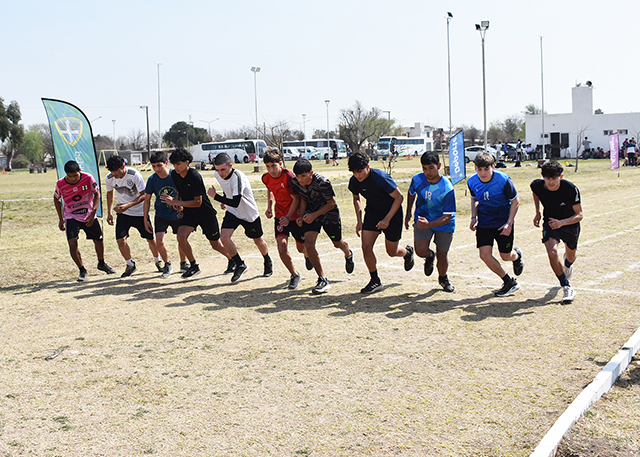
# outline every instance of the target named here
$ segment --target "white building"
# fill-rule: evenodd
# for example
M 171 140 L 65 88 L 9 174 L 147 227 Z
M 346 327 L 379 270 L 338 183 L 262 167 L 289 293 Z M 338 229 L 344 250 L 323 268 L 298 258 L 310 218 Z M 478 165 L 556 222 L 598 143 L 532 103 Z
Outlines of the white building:
M 433 144 L 434 140 L 433 135 L 433 127 L 424 124 L 420 122 L 416 122 L 413 127 L 403 127 L 403 135 L 410 137 L 421 137 L 425 138 L 425 143 L 426 151 L 434 150 Z
M 618 133 L 620 144 L 627 138 L 635 137 L 637 139 L 640 135 L 640 113 L 594 114 L 593 103 L 593 86 L 589 83 L 585 85 L 578 85 L 572 88 L 572 112 L 565 114 L 544 114 L 545 144 L 552 146 L 552 157 L 575 157 L 579 145 L 581 154 L 583 152 L 582 141 L 588 138 L 593 149 L 600 147 L 605 151 L 609 151 L 609 135 Z M 542 143 L 542 115 L 525 115 L 526 129 L 526 143 L 531 143 L 534 148 Z

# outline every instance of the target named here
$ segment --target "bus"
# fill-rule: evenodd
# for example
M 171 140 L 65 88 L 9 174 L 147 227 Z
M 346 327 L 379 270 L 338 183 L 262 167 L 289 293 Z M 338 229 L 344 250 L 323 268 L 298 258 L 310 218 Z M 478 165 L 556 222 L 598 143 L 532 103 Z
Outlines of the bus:
M 380 138 L 376 146 L 377 148 L 377 155 L 383 157 L 389 156 L 391 144 L 394 144 L 395 153 L 399 156 L 417 156 L 422 154 L 427 151 L 431 151 L 433 143 L 431 138 L 423 137 L 386 136 Z
M 327 144 L 327 139 L 309 139 L 311 140 L 291 141 L 284 141 L 282 145 L 283 147 L 298 148 L 312 147 L 317 149 L 325 160 L 331 158 L 334 150 L 338 152 L 338 158 L 347 158 L 347 148 L 345 142 L 339 139 L 329 139 L 329 144 Z
M 189 149 L 194 158 L 194 162 L 208 162 L 212 165 L 216 155 L 222 152 L 227 153 L 235 163 L 246 163 L 253 162 L 262 157 L 267 147 L 266 143 L 262 140 L 256 139 L 232 139 L 221 142 L 204 143 L 193 146 Z

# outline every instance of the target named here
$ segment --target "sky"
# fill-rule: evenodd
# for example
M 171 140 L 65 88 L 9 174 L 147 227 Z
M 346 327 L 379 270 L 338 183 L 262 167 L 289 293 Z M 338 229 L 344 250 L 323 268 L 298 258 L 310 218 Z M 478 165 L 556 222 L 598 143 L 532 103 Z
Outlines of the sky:
M 447 59 L 447 12 L 454 14 L 449 26 L 451 69 L 452 125 L 483 126 L 482 45 L 475 24 L 487 19 L 490 24 L 485 36 L 487 123 L 522 114 L 527 104 L 542 105 L 541 80 L 544 84 L 544 109 L 549 114 L 571 112 L 571 87 L 591 80 L 594 88 L 594 108 L 609 113 L 640 111 L 640 91 L 634 89 L 638 75 L 636 51 L 640 42 L 640 1 L 542 0 L 531 2 L 492 0 L 433 1 L 429 0 L 330 0 L 318 1 L 268 0 L 148 1 L 144 0 L 78 1 L 6 1 L 0 12 L 1 63 L 0 68 L 0 95 L 6 104 L 16 99 L 21 108 L 24 126 L 47 122 L 41 97 L 65 100 L 81 108 L 92 123 L 94 133 L 113 137 L 114 123 L 117 137 L 147 128 L 144 105 L 149 107 L 150 131 L 168 130 L 174 122 L 191 120 L 195 126 L 220 131 L 255 125 L 256 87 L 259 124 L 285 121 L 310 136 L 315 129 L 326 129 L 328 108 L 329 125 L 334 129 L 341 111 L 360 101 L 365 108 L 378 107 L 406 128 L 418 122 L 447 129 L 449 122 Z M 254 75 L 251 67 L 262 68 Z

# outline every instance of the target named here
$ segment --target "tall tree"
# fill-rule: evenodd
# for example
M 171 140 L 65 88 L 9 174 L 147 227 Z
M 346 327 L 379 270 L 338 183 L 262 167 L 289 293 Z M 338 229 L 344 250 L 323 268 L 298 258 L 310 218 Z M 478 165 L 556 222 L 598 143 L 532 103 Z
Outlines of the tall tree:
M 393 121 L 384 118 L 381 111 L 377 108 L 366 110 L 358 100 L 352 108 L 342 109 L 339 120 L 339 126 L 340 138 L 344 140 L 350 147 L 353 152 L 358 152 L 366 141 L 370 141 L 375 142 L 383 134 L 391 130 Z
M 470 143 L 470 145 L 474 145 L 476 141 L 480 135 L 481 132 L 477 128 L 472 125 L 471 126 L 463 125 L 459 128 L 463 130 L 464 139 Z
M 163 138 L 164 142 L 176 147 L 186 147 L 195 144 L 208 142 L 209 138 L 208 132 L 206 129 L 198 127 L 194 127 L 190 124 L 184 121 L 180 121 L 174 124 L 173 124 L 169 131 L 164 134 Z
M 521 132 L 523 121 L 518 115 L 512 115 L 504 119 L 502 124 L 502 128 L 504 136 L 504 141 L 509 142 L 513 142 L 517 140 Z
M 11 162 L 13 158 L 14 151 L 21 145 L 24 135 L 24 127 L 19 124 L 21 117 L 20 107 L 16 101 L 12 101 L 9 105 L 5 106 L 3 98 L 0 96 L 0 143 L 5 142 L 5 154 L 7 158 L 7 163 L 6 167 L 7 171 L 11 171 Z
M 21 145 L 17 150 L 17 154 L 22 154 L 33 164 L 37 162 L 42 162 L 44 159 L 44 153 L 43 142 L 39 134 L 37 126 L 31 126 L 25 134 Z
M 535 104 L 531 103 L 531 104 L 526 105 L 524 113 L 528 115 L 538 115 L 542 113 L 541 109 L 537 106 Z
M 30 127 L 36 129 L 40 138 L 42 142 L 43 148 L 43 160 L 46 162 L 53 162 L 55 165 L 55 155 L 51 131 L 49 124 L 42 123 L 36 124 Z

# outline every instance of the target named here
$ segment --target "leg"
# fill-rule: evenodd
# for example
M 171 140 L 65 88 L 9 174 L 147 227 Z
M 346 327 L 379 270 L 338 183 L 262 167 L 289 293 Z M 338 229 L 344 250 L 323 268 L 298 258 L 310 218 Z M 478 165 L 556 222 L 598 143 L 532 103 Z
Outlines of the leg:
M 277 246 L 279 255 L 282 262 L 290 273 L 293 275 L 297 275 L 298 274 L 293 262 L 293 260 L 288 250 L 288 237 L 283 235 L 276 238 Z
M 68 240 L 69 250 L 71 257 L 79 269 L 83 267 L 83 263 L 79 249 L 78 242 L 78 238 L 73 238 Z
M 317 238 L 319 234 L 318 232 L 309 231 L 305 233 L 305 248 L 310 260 L 313 265 L 315 270 L 319 277 L 325 278 L 319 255 L 316 249 L 316 244 Z
M 415 245 L 414 247 L 416 256 L 427 259 L 426 258 L 430 257 L 431 253 L 430 246 L 430 239 L 423 239 L 421 240 L 415 240 Z
M 104 259 L 104 244 L 103 240 L 93 240 L 94 242 L 94 246 L 97 257 L 99 261 L 103 261 Z M 77 243 L 77 238 L 76 241 Z
M 572 250 L 573 249 L 568 248 L 565 243 L 565 251 L 566 257 L 569 262 L 573 264 L 576 260 L 577 256 L 577 248 Z
M 124 259 L 127 260 L 131 259 L 131 252 L 129 247 L 127 243 L 127 237 L 125 237 L 117 240 L 118 247 Z
M 220 240 L 226 249 L 230 257 L 234 257 L 238 252 L 236 246 L 231 239 L 235 229 L 227 228 L 223 228 L 221 231 L 221 240 Z
M 264 256 L 268 255 L 268 246 L 266 242 L 264 240 L 262 236 L 254 239 L 254 242 L 258 248 L 261 254 Z
M 448 260 L 448 252 L 439 250 L 436 246 L 437 269 L 439 276 L 442 277 L 447 276 L 448 266 L 449 265 Z
M 195 262 L 195 258 L 193 254 L 192 249 L 188 241 L 189 236 L 196 228 L 184 225 L 179 227 L 177 237 L 178 242 L 180 251 L 184 254 L 189 261 L 191 263 Z
M 159 252 L 155 241 L 154 239 L 147 239 L 148 244 L 154 258 L 156 258 L 159 256 Z
M 553 271 L 556 276 L 561 276 L 564 272 L 563 264 L 559 256 L 558 247 L 559 241 L 553 238 L 551 238 L 544 243 L 546 248 L 549 260 L 550 265 Z M 576 251 L 573 251 L 574 259 L 575 260 Z M 569 253 L 567 250 L 567 256 L 569 259 Z
M 226 247 L 221 241 L 222 240 L 209 240 L 209 242 L 212 248 L 216 251 L 220 253 L 228 259 L 230 259 L 231 258 Z
M 376 240 L 379 236 L 379 232 L 375 231 L 363 230 L 361 233 L 361 243 L 363 254 L 364 260 L 368 270 L 370 273 L 376 271 L 377 267 L 377 261 L 374 252 L 374 247 Z
M 511 252 L 507 253 L 502 253 L 501 251 L 500 255 L 501 259 L 505 261 L 509 261 L 514 262 L 512 261 L 518 260 L 519 256 L 517 252 L 515 250 L 511 250 Z
M 159 254 L 165 263 L 169 262 L 169 258 L 168 254 L 164 240 L 165 236 L 165 232 L 158 232 L 154 235 L 156 235 L 156 247 Z
M 339 249 L 345 254 L 345 258 L 347 258 L 351 256 L 351 252 L 347 242 L 342 239 L 339 241 L 333 241 L 334 247 L 338 248 Z
M 479 248 L 479 255 L 481 259 L 487 266 L 490 270 L 496 274 L 502 279 L 507 273 L 502 267 L 499 261 L 492 255 L 493 246 L 486 245 Z
M 406 247 L 400 246 L 399 241 L 395 241 L 395 242 L 385 239 L 385 245 L 387 254 L 391 257 L 403 257 L 407 254 Z

